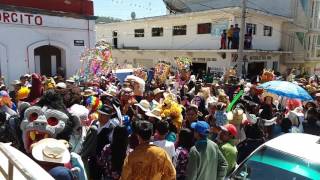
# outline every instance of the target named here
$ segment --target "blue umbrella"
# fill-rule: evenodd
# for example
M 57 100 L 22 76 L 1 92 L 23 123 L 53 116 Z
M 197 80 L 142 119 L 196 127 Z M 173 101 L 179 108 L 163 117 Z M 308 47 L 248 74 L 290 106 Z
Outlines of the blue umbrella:
M 309 100 L 313 100 L 313 99 L 306 90 L 299 86 L 299 85 L 286 81 L 272 81 L 261 84 L 256 88 L 263 89 L 271 94 L 275 94 L 283 97 L 287 97 L 293 99 L 298 99 L 306 101 Z

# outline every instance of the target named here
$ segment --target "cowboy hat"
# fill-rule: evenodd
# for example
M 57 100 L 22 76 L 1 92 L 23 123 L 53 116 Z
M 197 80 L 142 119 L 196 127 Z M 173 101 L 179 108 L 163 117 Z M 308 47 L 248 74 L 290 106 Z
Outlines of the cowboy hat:
M 87 89 L 85 90 L 83 91 L 85 92 L 81 92 L 81 95 L 85 97 L 93 96 L 97 94 L 91 89 Z
M 113 110 L 113 108 L 109 106 L 103 105 L 97 112 L 102 115 L 111 116 L 115 114 L 116 114 Z
M 56 84 L 56 88 L 65 89 L 67 88 L 67 85 L 65 83 L 61 82 L 60 82 Z
M 141 100 L 140 103 L 135 104 L 135 106 L 137 106 L 145 112 L 151 111 L 150 110 L 151 107 L 150 104 L 147 100 Z
M 15 80 L 10 84 L 13 85 L 21 85 L 21 81 L 19 80 Z
M 243 122 L 242 121 L 247 119 L 246 114 L 245 114 L 243 109 L 239 108 L 238 108 L 234 109 L 234 110 L 227 113 L 227 117 L 228 121 L 232 124 L 239 125 Z
M 41 140 L 32 146 L 32 156 L 38 161 L 55 163 L 64 164 L 69 162 L 70 160 L 70 153 L 67 148 L 67 142 L 63 140 L 58 140 L 51 138 L 47 138 Z
M 111 96 L 112 97 L 117 96 L 117 87 L 112 85 L 108 87 L 107 91 L 104 91 L 102 94 L 102 96 Z
M 146 112 L 146 115 L 150 117 L 153 117 L 159 120 L 161 120 L 162 119 L 161 114 L 161 110 L 157 108 L 156 108 L 151 111 Z
M 165 91 L 160 89 L 161 88 L 157 88 L 153 91 L 154 95 L 160 94 L 158 93 L 163 93 Z
M 262 93 L 261 97 L 263 100 L 267 97 L 271 97 L 273 100 L 274 101 L 278 99 L 278 96 L 274 94 L 272 94 L 268 92 L 263 92 L 263 95 Z

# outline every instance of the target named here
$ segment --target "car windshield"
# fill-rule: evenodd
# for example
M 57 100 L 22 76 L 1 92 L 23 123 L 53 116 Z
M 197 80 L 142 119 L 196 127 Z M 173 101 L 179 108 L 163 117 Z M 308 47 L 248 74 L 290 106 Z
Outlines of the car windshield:
M 320 164 L 316 163 L 282 152 L 266 146 L 253 154 L 250 158 L 243 163 L 231 177 L 232 180 L 307 180 L 319 180 L 320 176 Z

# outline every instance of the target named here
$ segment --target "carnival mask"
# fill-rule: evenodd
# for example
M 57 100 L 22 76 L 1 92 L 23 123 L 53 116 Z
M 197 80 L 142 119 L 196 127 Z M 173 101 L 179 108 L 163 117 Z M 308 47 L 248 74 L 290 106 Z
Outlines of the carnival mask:
M 30 146 L 31 148 L 31 145 L 45 138 L 54 138 L 60 133 L 64 130 L 65 127 L 69 117 L 64 113 L 60 111 L 52 109 L 48 109 L 46 106 L 42 107 L 36 106 L 32 106 L 25 111 L 23 120 L 21 123 L 20 127 L 23 132 L 23 137 L 24 147 L 27 152 L 31 151 Z

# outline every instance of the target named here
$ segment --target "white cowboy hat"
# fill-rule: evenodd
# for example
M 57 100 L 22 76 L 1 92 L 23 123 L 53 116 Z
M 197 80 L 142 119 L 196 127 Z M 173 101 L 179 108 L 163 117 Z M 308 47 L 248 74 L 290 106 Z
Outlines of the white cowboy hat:
M 148 111 L 146 114 L 147 116 L 157 118 L 159 120 L 163 119 L 162 118 L 161 115 L 161 110 L 157 108 L 153 109 L 152 111 Z
M 158 93 L 163 93 L 165 91 L 160 89 L 161 88 L 157 88 L 153 91 L 154 95 L 160 94 Z
M 68 86 L 64 83 L 62 82 L 58 82 L 60 83 L 56 84 L 56 88 L 66 89 L 67 87 Z
M 142 109 L 142 110 L 146 112 L 150 111 L 151 107 L 149 102 L 146 100 L 141 100 L 140 103 L 135 104 L 135 106 L 137 106 Z
M 108 87 L 107 91 L 104 91 L 102 95 L 109 96 L 114 97 L 112 96 L 117 96 L 117 87 L 112 85 Z
M 64 164 L 69 162 L 70 160 L 70 153 L 67 148 L 67 146 L 63 140 L 58 140 L 51 138 L 45 138 L 47 139 L 42 139 L 42 140 L 33 145 L 32 152 L 32 156 L 38 161 L 55 163 Z

